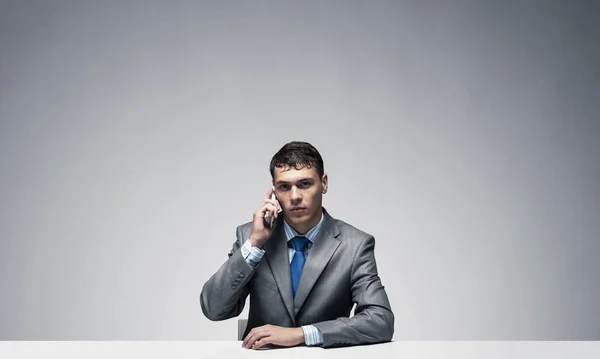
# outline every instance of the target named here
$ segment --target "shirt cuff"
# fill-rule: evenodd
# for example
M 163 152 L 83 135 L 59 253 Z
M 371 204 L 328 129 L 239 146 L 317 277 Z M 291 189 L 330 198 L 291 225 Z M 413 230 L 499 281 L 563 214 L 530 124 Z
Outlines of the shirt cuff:
M 308 326 L 303 326 L 301 327 L 304 333 L 305 343 L 308 346 L 315 346 L 322 345 L 323 341 L 322 334 L 319 329 L 312 325 L 306 325 Z
M 241 252 L 243 257 L 248 264 L 252 267 L 256 267 L 264 255 L 265 251 L 254 246 L 253 248 L 248 238 L 241 248 Z

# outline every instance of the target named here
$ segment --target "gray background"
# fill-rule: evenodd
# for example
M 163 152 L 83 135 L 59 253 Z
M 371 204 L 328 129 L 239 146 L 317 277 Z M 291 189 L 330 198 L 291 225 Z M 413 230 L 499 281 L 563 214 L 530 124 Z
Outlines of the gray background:
M 595 1 L 414 1 L 298 1 L 292 2 L 212 1 L 2 1 L 0 14 L 0 338 L 36 340 L 234 340 L 237 320 L 212 323 L 203 316 L 197 299 L 202 285 L 227 257 L 238 224 L 246 222 L 270 185 L 268 166 L 271 156 L 286 142 L 299 139 L 311 142 L 322 152 L 331 184 L 323 203 L 332 215 L 375 235 L 378 266 L 396 315 L 395 340 L 547 340 L 600 339 L 600 161 L 599 120 L 600 8 Z

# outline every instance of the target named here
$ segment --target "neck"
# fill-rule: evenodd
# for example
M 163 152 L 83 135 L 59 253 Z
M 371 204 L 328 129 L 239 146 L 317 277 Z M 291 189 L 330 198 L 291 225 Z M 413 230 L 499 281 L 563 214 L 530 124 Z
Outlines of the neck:
M 316 226 L 319 221 L 320 221 L 323 214 L 322 207 L 319 212 L 312 218 L 307 222 L 302 224 L 292 224 L 288 223 L 298 234 L 302 235 L 306 234 L 309 230 Z

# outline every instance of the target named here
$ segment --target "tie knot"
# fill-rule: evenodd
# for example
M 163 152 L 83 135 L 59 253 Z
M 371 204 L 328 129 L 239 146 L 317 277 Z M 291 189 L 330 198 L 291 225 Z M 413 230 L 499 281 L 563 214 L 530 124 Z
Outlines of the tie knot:
M 294 246 L 295 250 L 298 251 L 303 252 L 305 248 L 309 241 L 308 238 L 299 236 L 292 239 Z

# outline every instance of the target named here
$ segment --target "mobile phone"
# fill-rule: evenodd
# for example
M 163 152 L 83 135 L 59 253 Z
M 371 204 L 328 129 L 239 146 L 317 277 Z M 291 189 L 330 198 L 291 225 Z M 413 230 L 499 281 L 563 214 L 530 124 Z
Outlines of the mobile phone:
M 266 212 L 268 213 L 265 213 L 264 219 L 271 229 L 272 229 L 275 221 L 275 217 L 270 215 L 270 212 Z M 273 186 L 273 192 L 271 196 L 271 200 L 277 201 L 279 209 L 278 210 L 278 214 L 282 212 L 281 206 L 279 204 L 274 191 L 275 190 Z

